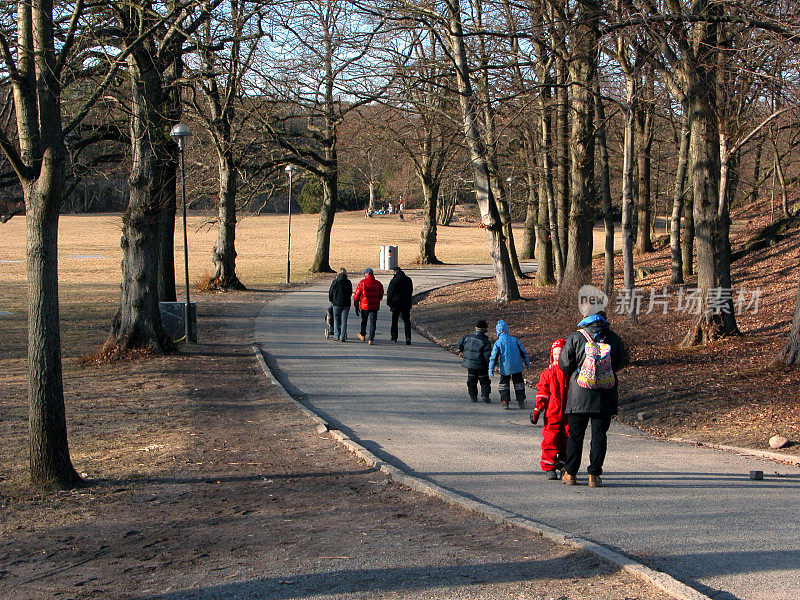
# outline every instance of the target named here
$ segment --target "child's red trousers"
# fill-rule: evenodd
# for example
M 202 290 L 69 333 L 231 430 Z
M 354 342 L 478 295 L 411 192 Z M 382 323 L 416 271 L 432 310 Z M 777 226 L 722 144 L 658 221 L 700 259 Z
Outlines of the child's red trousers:
M 542 470 L 547 471 L 562 467 L 566 458 L 566 449 L 568 433 L 568 421 L 564 411 L 568 384 L 563 373 L 558 365 L 550 365 L 540 376 L 538 383 L 534 410 L 539 411 L 543 419 L 543 435 L 541 445 L 542 453 L 540 463 Z

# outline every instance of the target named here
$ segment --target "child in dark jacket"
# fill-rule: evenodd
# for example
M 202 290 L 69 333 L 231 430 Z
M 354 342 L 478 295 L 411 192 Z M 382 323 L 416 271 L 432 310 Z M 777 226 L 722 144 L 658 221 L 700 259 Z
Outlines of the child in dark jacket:
M 481 386 L 481 397 L 485 403 L 490 403 L 491 381 L 488 368 L 492 347 L 491 343 L 487 335 L 488 325 L 485 320 L 479 320 L 475 326 L 475 332 L 465 336 L 459 341 L 458 348 L 462 353 L 462 366 L 468 370 L 467 385 L 469 395 L 472 402 L 478 402 L 478 381 Z
M 551 346 L 549 356 L 550 366 L 542 372 L 537 383 L 535 405 L 530 417 L 531 423 L 536 424 L 543 413 L 543 426 L 541 447 L 542 451 L 540 465 L 548 480 L 559 480 L 558 471 L 563 469 L 566 458 L 566 450 L 568 434 L 568 421 L 565 411 L 565 405 L 569 383 L 558 363 L 561 352 L 566 343 L 565 339 L 556 339 Z

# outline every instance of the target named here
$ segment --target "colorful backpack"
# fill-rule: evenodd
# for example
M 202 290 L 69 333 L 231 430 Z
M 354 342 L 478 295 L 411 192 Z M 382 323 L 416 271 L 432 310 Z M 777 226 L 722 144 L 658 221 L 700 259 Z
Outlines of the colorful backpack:
M 579 329 L 586 339 L 584 349 L 585 357 L 577 377 L 577 382 L 580 387 L 588 389 L 609 389 L 614 387 L 616 380 L 612 365 L 611 350 L 611 345 L 602 341 L 596 341 L 585 329 Z

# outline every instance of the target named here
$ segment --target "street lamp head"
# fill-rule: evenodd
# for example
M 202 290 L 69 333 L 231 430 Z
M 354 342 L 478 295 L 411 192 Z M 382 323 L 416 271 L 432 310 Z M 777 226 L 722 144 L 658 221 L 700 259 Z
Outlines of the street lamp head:
M 188 126 L 181 123 L 179 123 L 172 127 L 170 132 L 170 136 L 178 145 L 180 150 L 184 149 L 189 138 L 192 134 Z
M 510 184 L 514 182 L 514 178 L 515 177 L 511 176 L 506 179 L 506 181 L 509 185 Z
M 293 176 L 297 171 L 297 167 L 296 166 L 292 164 L 287 164 L 284 170 L 289 176 Z

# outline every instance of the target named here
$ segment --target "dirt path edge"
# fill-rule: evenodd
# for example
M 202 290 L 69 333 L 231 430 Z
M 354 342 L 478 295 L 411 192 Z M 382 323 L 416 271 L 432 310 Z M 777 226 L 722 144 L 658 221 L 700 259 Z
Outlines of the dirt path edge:
M 517 527 L 540 536 L 553 542 L 588 552 L 653 585 L 679 600 L 711 600 L 710 597 L 666 574 L 646 566 L 612 549 L 584 538 L 566 533 L 547 525 L 505 510 L 495 508 L 414 476 L 380 459 L 347 435 L 334 428 L 319 415 L 294 398 L 285 387 L 280 377 L 273 371 L 274 363 L 267 352 L 254 342 L 252 349 L 266 377 L 279 389 L 281 393 L 301 411 L 317 423 L 316 430 L 321 433 L 327 431 L 331 437 L 368 464 L 386 474 L 390 479 L 411 489 L 438 498 L 447 503 L 479 514 L 495 522 Z M 415 327 L 419 330 L 419 325 L 415 323 Z

